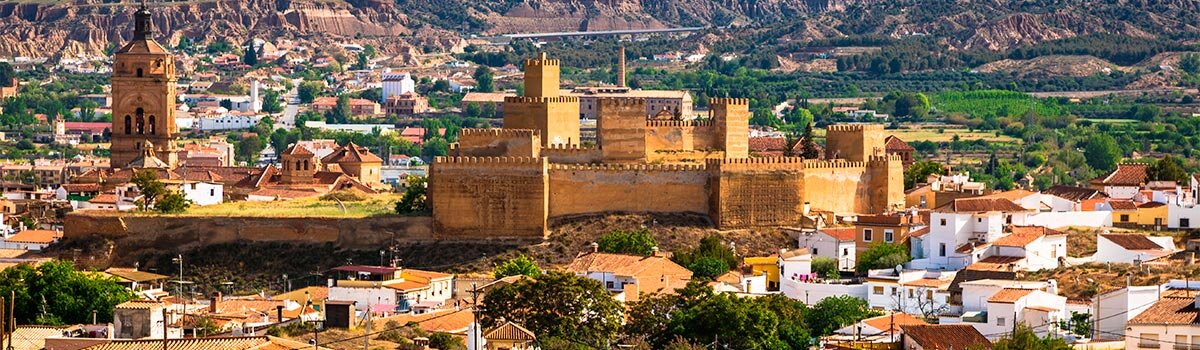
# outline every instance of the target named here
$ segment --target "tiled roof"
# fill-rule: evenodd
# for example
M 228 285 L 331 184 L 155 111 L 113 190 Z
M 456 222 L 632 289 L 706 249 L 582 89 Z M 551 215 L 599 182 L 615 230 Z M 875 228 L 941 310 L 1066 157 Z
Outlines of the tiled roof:
M 104 271 L 104 272 L 124 280 L 134 282 L 143 282 L 160 280 L 164 280 L 168 278 L 168 276 L 127 268 L 110 268 Z
M 1011 247 L 1025 247 L 1036 240 L 1047 235 L 1057 235 L 1062 233 L 1057 231 L 1040 226 L 1014 226 L 1010 228 L 1012 233 L 1000 238 L 993 242 L 993 245 Z
M 499 340 L 532 341 L 537 339 L 534 333 L 515 323 L 511 322 L 507 322 L 502 325 L 487 331 L 483 334 L 483 338 L 490 341 Z
M 862 322 L 874 328 L 884 332 L 899 331 L 901 326 L 914 325 L 925 325 L 927 322 L 905 313 L 892 313 L 863 320 Z
M 298 144 L 294 144 L 282 153 L 281 155 L 286 155 L 309 156 L 313 156 L 316 155 L 306 147 L 304 147 Z
M 1004 212 L 1021 212 L 1029 210 L 1018 205 L 1010 200 L 1001 198 L 977 197 L 975 198 L 958 198 L 938 208 L 939 211 L 946 212 L 957 212 L 962 213 L 967 212 L 972 213 L 997 211 Z
M 749 150 L 753 152 L 769 152 L 773 151 L 778 152 L 782 152 L 787 149 L 787 142 L 785 137 L 750 137 L 748 141 Z
M 1024 259 L 1019 257 L 996 256 L 992 256 L 983 259 L 972 264 L 967 267 L 968 270 L 987 271 L 1009 271 L 1009 265 L 1014 264 Z
M 272 299 L 281 300 L 290 300 L 302 303 L 311 300 L 315 302 L 322 301 L 328 298 L 329 292 L 329 288 L 324 286 L 311 286 L 272 296 Z
M 132 300 L 116 305 L 115 308 L 118 309 L 133 309 L 146 310 L 159 307 L 163 307 L 164 303 L 158 301 L 136 300 Z
M 930 232 L 930 228 L 929 226 L 925 226 L 923 227 L 918 229 L 910 232 L 909 235 L 911 237 L 921 237 Z
M 92 198 L 88 203 L 103 204 L 116 204 L 117 200 L 116 194 L 108 193 L 102 193 Z
M 77 192 L 97 192 L 101 189 L 98 183 L 77 183 L 75 184 L 63 184 L 62 187 L 65 191 L 74 193 Z
M 1147 177 L 1147 172 L 1148 164 L 1128 163 L 1130 164 L 1119 164 L 1116 169 L 1106 175 L 1091 180 L 1091 184 L 1102 185 L 1135 186 L 1139 186 L 1145 182 Z
M 338 148 L 322 159 L 322 163 L 361 163 L 382 162 L 382 159 L 372 153 L 367 148 L 351 143 Z
M 417 315 L 409 314 L 404 314 L 378 319 L 376 321 L 376 328 L 383 328 L 385 323 L 394 321 L 399 324 L 407 324 L 411 322 L 417 323 L 418 327 L 428 332 L 438 332 L 457 333 L 464 332 L 473 321 L 474 314 L 472 307 L 464 307 L 456 311 L 437 311 Z
M 233 350 L 253 350 L 300 349 L 313 348 L 309 345 L 284 339 L 267 336 L 257 336 L 255 337 L 230 337 L 173 339 L 167 340 L 165 346 L 163 340 L 118 340 L 108 343 L 87 347 L 82 350 L 208 350 L 212 349 Z
M 806 255 L 810 255 L 809 249 L 805 247 L 794 249 L 782 252 L 782 254 L 779 254 L 779 257 L 786 260 L 787 259 L 794 257 L 802 256 Z
M 675 289 L 685 287 L 692 277 L 692 272 L 662 256 L 644 256 L 593 252 L 579 255 L 567 266 L 567 270 L 574 273 L 605 272 L 620 276 L 628 276 L 637 278 L 639 291 L 645 293 L 674 293 Z
M 857 229 L 853 227 L 841 227 L 837 228 L 822 228 L 817 231 L 822 232 L 840 241 L 853 241 L 856 239 Z
M 1127 200 L 1110 200 L 1109 203 L 1113 210 L 1128 211 L 1132 211 L 1137 209 L 1137 204 L 1131 201 Z
M 1137 207 L 1140 208 L 1145 208 L 1147 209 L 1152 208 L 1156 208 L 1161 207 L 1166 205 L 1166 204 L 1158 202 L 1150 201 L 1151 202 L 1146 202 L 1138 205 Z
M 992 345 L 989 340 L 980 333 L 974 326 L 966 324 L 940 324 L 936 325 L 905 325 L 900 327 L 904 336 L 927 350 L 956 350 L 977 348 L 982 349 L 991 349 Z
M 915 149 L 904 141 L 897 137 L 893 135 L 889 135 L 885 140 L 885 150 L 890 152 L 893 151 L 914 151 Z
M 1164 250 L 1164 247 L 1161 246 L 1148 238 L 1144 235 L 1136 234 L 1101 234 L 1100 236 L 1127 250 Z
M 62 233 L 60 232 L 48 230 L 25 230 L 27 231 L 22 231 L 4 240 L 5 242 L 39 244 L 49 244 L 54 242 L 58 239 L 62 238 Z
M 1042 193 L 1052 195 L 1072 201 L 1079 201 L 1096 198 L 1102 198 L 1107 196 L 1102 191 L 1086 188 L 1061 185 L 1048 188 L 1042 191 Z
M 1009 191 L 999 192 L 977 198 L 1000 198 L 1007 199 L 1011 201 L 1022 199 L 1038 193 L 1021 189 L 1014 189 Z
M 901 283 L 902 286 L 923 287 L 939 289 L 945 289 L 951 284 L 952 280 L 948 279 L 924 278 Z
M 44 348 L 46 338 L 51 337 L 61 336 L 63 331 L 67 327 L 45 326 L 18 326 L 15 331 L 9 334 L 11 343 L 13 350 L 40 350 Z
M 1136 324 L 1155 325 L 1196 325 L 1200 324 L 1200 311 L 1195 306 L 1195 298 L 1161 298 L 1160 300 L 1141 313 L 1130 320 L 1128 324 L 1132 325 Z
M 991 246 L 991 244 L 982 242 L 972 243 L 968 242 L 956 248 L 955 251 L 958 253 L 965 254 L 980 250 L 985 249 Z
M 1014 303 L 1026 296 L 1036 291 L 1032 289 L 1024 289 L 1004 288 L 991 296 L 988 300 L 989 303 Z

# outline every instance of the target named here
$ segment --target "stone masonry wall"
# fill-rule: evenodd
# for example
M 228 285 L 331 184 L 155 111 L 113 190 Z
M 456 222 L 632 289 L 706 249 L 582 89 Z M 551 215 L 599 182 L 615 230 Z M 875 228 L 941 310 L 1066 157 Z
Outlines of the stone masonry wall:
M 548 204 L 547 158 L 509 157 L 437 157 L 431 167 L 428 193 L 432 201 L 435 228 L 440 238 L 542 238 L 546 235 Z
M 703 165 L 662 165 L 626 164 L 575 165 L 551 164 L 549 168 L 550 190 L 550 217 L 608 212 L 708 213 L 708 187 L 709 176 Z
M 801 158 L 780 157 L 776 158 L 752 158 L 708 160 L 707 167 L 711 175 L 710 208 L 710 217 L 721 228 L 735 228 L 798 225 L 803 208 L 805 187 L 803 162 Z

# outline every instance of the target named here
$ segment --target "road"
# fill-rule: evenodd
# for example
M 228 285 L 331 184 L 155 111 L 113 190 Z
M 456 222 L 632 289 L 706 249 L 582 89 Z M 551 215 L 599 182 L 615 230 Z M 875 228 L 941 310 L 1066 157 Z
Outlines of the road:
M 297 79 L 293 81 L 293 88 L 289 91 L 283 97 L 287 100 L 287 104 L 283 113 L 276 121 L 276 128 L 291 129 L 295 127 L 295 122 L 299 109 L 298 87 L 302 80 Z

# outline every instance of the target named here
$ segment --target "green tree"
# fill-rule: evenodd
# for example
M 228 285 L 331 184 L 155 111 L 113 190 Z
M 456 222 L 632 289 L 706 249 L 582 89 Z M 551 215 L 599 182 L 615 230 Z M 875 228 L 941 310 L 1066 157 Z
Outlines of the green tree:
M 254 66 L 259 63 L 257 49 L 254 43 L 254 39 L 250 39 L 247 44 L 248 47 L 244 54 L 243 59 L 243 63 L 250 66 Z
M 840 274 L 837 260 L 827 257 L 814 257 L 811 265 L 813 273 L 815 273 L 824 278 L 831 279 L 840 278 Z
M 177 214 L 185 212 L 191 205 L 192 201 L 186 198 L 182 191 L 167 191 L 155 204 L 154 209 L 160 213 L 169 214 Z
M 301 103 L 312 103 L 319 94 L 324 90 L 325 86 L 323 82 L 317 81 L 303 81 L 297 88 L 297 94 Z
M 493 74 L 489 68 L 480 64 L 473 73 L 473 77 L 477 84 L 476 83 L 475 91 L 484 92 L 492 92 L 495 90 Z
M 802 144 L 802 148 L 800 156 L 807 159 L 819 159 L 820 155 L 813 134 L 813 123 L 810 122 L 805 124 L 804 132 L 801 140 Z
M 1097 133 L 1088 138 L 1084 146 L 1084 154 L 1087 164 L 1094 169 L 1101 171 L 1109 171 L 1114 169 L 1122 157 L 1122 152 L 1113 137 L 1106 134 Z
M 262 139 L 256 136 L 248 136 L 240 139 L 235 145 L 235 158 L 240 161 L 253 164 L 258 160 L 259 153 L 265 148 L 265 144 Z
M 693 277 L 701 279 L 714 279 L 730 270 L 730 266 L 720 259 L 715 257 L 707 256 L 703 256 L 696 260 L 686 267 L 693 272 Z
M 422 146 L 422 155 L 429 157 L 444 156 L 448 154 L 449 143 L 445 138 L 439 137 L 434 137 L 424 142 Z
M 894 268 L 896 265 L 905 263 L 911 260 L 907 246 L 893 243 L 877 243 L 872 245 L 858 257 L 856 265 L 856 270 L 861 273 L 865 273 L 869 270 L 874 269 L 887 269 Z
M 1028 325 L 1022 323 L 1017 325 L 1015 332 L 1003 336 L 992 344 L 992 350 L 1068 350 L 1073 349 L 1064 339 L 1051 335 L 1044 338 L 1038 336 Z
M 93 310 L 99 322 L 111 322 L 114 306 L 134 298 L 133 293 L 120 285 L 115 279 L 99 274 L 77 271 L 69 261 L 53 260 L 34 267 L 29 264 L 22 264 L 0 270 L 0 294 L 6 297 L 15 293 L 15 316 L 18 324 L 71 324 L 92 323 Z
M 280 93 L 275 90 L 266 90 L 262 98 L 262 111 L 266 113 L 278 113 L 283 112 L 284 108 L 280 100 Z
M 395 210 L 398 214 L 403 215 L 426 214 L 432 211 L 427 197 L 427 178 L 423 177 L 417 177 L 415 178 L 410 178 L 404 194 L 396 204 Z
M 339 95 L 335 107 L 325 113 L 326 122 L 330 124 L 344 124 L 348 123 L 352 117 L 352 110 L 350 104 L 350 97 L 347 95 Z
M 711 268 L 724 268 L 720 272 L 708 277 L 715 277 L 728 271 L 739 264 L 735 253 L 727 246 L 721 243 L 721 235 L 713 234 L 702 239 L 699 245 L 693 249 L 685 249 L 677 252 L 672 256 L 672 260 L 682 266 L 692 269 L 694 274 L 699 275 L 701 274 L 692 268 L 703 268 L 705 273 L 712 274 Z M 706 258 L 712 258 L 704 262 L 700 262 Z M 715 263 L 721 263 L 717 266 Z
M 495 268 L 493 274 L 494 278 L 498 279 L 510 276 L 525 275 L 523 276 L 536 277 L 541 275 L 541 271 L 536 262 L 530 257 L 523 255 L 519 255 L 502 263 Z
M 12 80 L 17 77 L 13 68 L 9 63 L 5 62 L 0 62 L 0 87 L 7 87 L 12 86 Z
M 655 239 L 648 229 L 643 228 L 631 231 L 617 230 L 613 231 L 600 237 L 598 241 L 599 251 L 609 253 L 614 253 L 647 256 L 653 253 L 653 249 L 658 246 Z
M 947 172 L 945 168 L 942 164 L 932 161 L 918 161 L 904 171 L 904 179 L 905 189 L 912 189 L 919 183 L 923 183 L 929 175 L 943 175 Z
M 441 350 L 466 350 L 466 346 L 462 338 L 443 332 L 435 332 L 428 337 L 430 348 Z
M 622 313 L 623 307 L 598 281 L 564 272 L 550 272 L 533 279 L 522 280 L 512 284 L 498 286 L 488 291 L 484 297 L 480 323 L 485 328 L 498 326 L 501 319 L 521 324 L 541 338 L 552 337 L 569 339 L 596 348 L 606 347 L 609 342 L 615 338 L 623 320 Z
M 865 300 L 850 296 L 836 296 L 824 298 L 816 304 L 806 315 L 807 322 L 814 335 L 829 335 L 838 329 L 850 325 L 867 318 L 879 315 L 880 313 L 869 308 Z
M 1167 154 L 1166 156 L 1154 162 L 1147 170 L 1148 176 L 1150 180 L 1159 181 L 1174 181 L 1181 183 L 1188 179 L 1188 175 L 1187 171 L 1183 169 L 1183 164 L 1179 159 Z
M 141 210 L 147 210 L 155 207 L 156 203 L 162 196 L 168 192 L 163 183 L 158 180 L 156 172 L 152 170 L 137 171 L 131 178 L 130 182 L 136 185 L 143 198 L 138 201 L 138 205 Z
M 1189 74 L 1193 74 L 1194 75 L 1200 73 L 1200 54 L 1192 53 L 1187 53 L 1181 57 L 1179 65 L 1180 69 Z

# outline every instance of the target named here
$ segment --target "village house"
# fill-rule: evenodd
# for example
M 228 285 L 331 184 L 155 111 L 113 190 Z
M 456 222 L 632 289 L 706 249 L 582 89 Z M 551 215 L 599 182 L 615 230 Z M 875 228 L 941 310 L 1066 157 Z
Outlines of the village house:
M 381 115 L 382 111 L 379 104 L 370 100 L 354 98 L 349 100 L 351 115 L 357 119 Z M 337 97 L 326 96 L 317 98 L 312 102 L 311 107 L 312 111 L 323 114 L 336 108 L 338 99 Z
M 388 266 L 348 265 L 334 268 L 332 271 L 337 277 L 328 291 L 329 300 L 355 301 L 356 309 L 360 311 L 369 310 L 390 313 L 403 313 L 411 311 L 419 313 L 427 312 L 441 307 L 443 303 L 452 298 L 453 275 L 434 272 Z
M 1164 293 L 1161 299 L 1145 310 L 1128 321 L 1125 331 L 1125 349 L 1192 349 L 1200 347 L 1200 291 L 1184 289 Z
M 931 175 L 926 179 L 925 183 L 905 192 L 905 208 L 927 209 L 940 207 L 958 198 L 965 198 L 983 196 L 986 190 L 986 184 L 979 182 L 971 181 L 969 172 L 950 175 Z
M 835 331 L 833 336 L 824 338 L 826 343 L 835 343 L 845 341 L 880 343 L 894 343 L 899 341 L 902 332 L 901 327 L 915 325 L 927 325 L 928 323 L 921 319 L 905 313 L 891 312 L 882 315 L 864 319 Z
M 816 257 L 824 257 L 836 260 L 838 265 L 838 269 L 844 271 L 852 271 L 855 267 L 857 252 L 857 245 L 856 241 L 857 231 L 856 227 L 828 227 L 809 232 L 801 232 L 798 236 L 799 248 L 806 248 Z
M 930 217 L 930 232 L 922 237 L 923 258 L 913 260 L 910 264 L 911 268 L 945 269 L 954 270 L 960 269 L 983 258 L 983 251 L 994 241 L 1004 235 L 1004 226 L 1023 223 L 1030 210 L 1002 198 L 966 198 L 954 200 L 932 211 Z
M 1128 263 L 1153 261 L 1170 255 L 1180 250 L 1175 245 L 1172 237 L 1168 236 L 1157 237 L 1140 234 L 1098 234 L 1097 239 L 1097 251 L 1094 256 L 1097 263 Z
M 926 317 L 934 317 L 949 309 L 948 301 L 950 294 L 948 289 L 955 276 L 955 271 L 902 270 L 883 269 L 869 271 L 867 280 L 865 284 L 869 292 L 866 299 L 869 307 L 876 310 L 887 310 L 919 315 Z
M 1124 164 L 1119 164 L 1116 169 L 1105 175 L 1092 179 L 1089 183 L 1092 188 L 1098 190 L 1103 191 L 1108 197 L 1116 199 L 1140 200 L 1140 192 L 1147 180 L 1147 164 L 1133 163 L 1128 163 Z
M 578 255 L 567 267 L 567 271 L 577 275 L 599 281 L 607 290 L 617 295 L 618 300 L 627 302 L 640 300 L 642 294 L 649 295 L 661 293 L 674 294 L 676 289 L 685 287 L 692 277 L 691 271 L 677 264 L 656 250 L 650 256 L 604 253 L 598 251 L 598 244 L 592 243 L 593 251 Z
M 0 239 L 0 249 L 11 249 L 33 251 L 39 251 L 44 249 L 50 245 L 58 242 L 63 236 L 61 231 L 32 229 L 18 232 L 15 234 Z
M 968 325 L 950 324 L 938 324 L 934 325 L 900 325 L 902 336 L 900 348 L 910 350 L 944 350 L 973 349 L 988 350 L 992 348 L 991 342 L 976 329 Z
M 961 310 L 940 315 L 939 324 L 969 324 L 990 339 L 996 339 L 1014 326 L 1014 322 L 1027 324 L 1038 336 L 1045 336 L 1056 330 L 1058 320 L 1064 320 L 1068 317 L 1065 297 L 1057 295 L 1057 287 L 1055 281 L 1037 282 L 994 280 L 978 280 L 962 283 L 963 293 Z
M 857 254 L 867 251 L 873 245 L 880 243 L 889 243 L 903 245 L 908 247 L 910 232 L 919 230 L 928 224 L 922 221 L 921 216 L 915 211 L 904 211 L 874 215 L 859 215 L 855 224 L 855 228 L 858 233 L 855 237 Z

